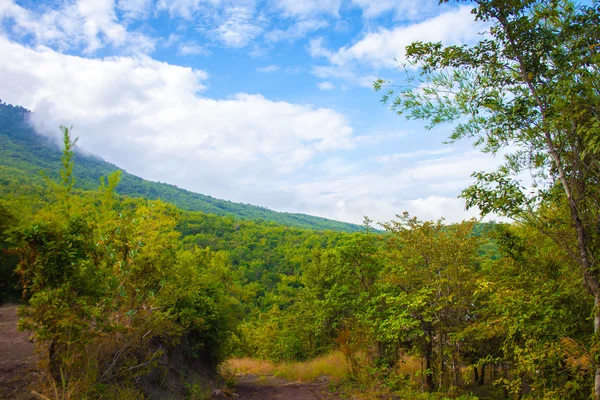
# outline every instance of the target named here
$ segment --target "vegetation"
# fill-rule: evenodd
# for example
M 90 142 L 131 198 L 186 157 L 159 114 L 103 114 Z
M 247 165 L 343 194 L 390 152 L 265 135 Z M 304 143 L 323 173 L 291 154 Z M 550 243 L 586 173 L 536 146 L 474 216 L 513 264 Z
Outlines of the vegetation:
M 184 210 L 201 212 L 232 217 L 243 220 L 261 220 L 293 227 L 318 230 L 333 230 L 351 232 L 360 230 L 361 226 L 303 214 L 277 212 L 261 207 L 231 202 L 192 192 L 168 184 L 148 181 L 123 171 L 116 166 L 91 155 L 75 152 L 74 157 L 75 162 L 74 173 L 78 178 L 75 184 L 77 188 L 90 190 L 95 188 L 100 178 L 118 170 L 121 171 L 121 181 L 116 190 L 117 194 L 138 198 L 161 200 L 172 204 Z M 0 193 L 4 193 L 8 190 L 23 190 L 21 183 L 40 186 L 43 182 L 39 172 L 43 171 L 53 178 L 58 178 L 55 167 L 60 161 L 60 149 L 51 139 L 37 134 L 29 123 L 30 112 L 22 107 L 10 105 L 0 102 Z
M 325 376 L 339 380 L 347 377 L 348 366 L 344 357 L 340 352 L 335 352 L 318 357 L 307 362 L 274 363 L 267 360 L 259 360 L 252 358 L 244 358 L 232 359 L 222 366 L 235 374 L 242 375 L 271 375 L 292 381 L 303 382 L 310 382 L 320 377 Z
M 443 46 L 439 43 L 414 43 L 406 49 L 411 64 L 420 65 L 422 73 L 418 79 L 409 78 L 409 86 L 400 90 L 399 95 L 392 100 L 394 88 L 383 97 L 384 102 L 391 101 L 393 109 L 410 117 L 429 121 L 431 127 L 444 123 L 457 121 L 451 140 L 470 138 L 485 152 L 496 154 L 504 150 L 506 162 L 494 172 L 474 172 L 477 182 L 462 193 L 469 207 L 477 206 L 485 214 L 492 212 L 510 217 L 536 227 L 555 241 L 578 265 L 587 290 L 594 296 L 594 305 L 590 306 L 594 319 L 594 331 L 600 336 L 600 277 L 597 262 L 600 246 L 598 231 L 600 216 L 598 183 L 600 175 L 600 123 L 598 117 L 600 101 L 600 52 L 597 41 L 600 30 L 600 4 L 596 0 L 589 6 L 566 1 L 477 0 L 474 12 L 476 19 L 490 24 L 489 36 L 474 46 Z M 600 364 L 596 363 L 594 398 L 600 398 Z M 524 171 L 530 172 L 531 182 L 523 182 L 519 176 Z M 380 90 L 385 82 L 380 80 L 375 83 L 375 89 Z M 593 346 L 592 359 L 599 359 Z
M 159 201 L 116 201 L 114 193 L 120 173 L 113 173 L 96 191 L 79 194 L 73 192 L 73 145 L 67 128 L 63 128 L 65 148 L 62 159 L 61 179 L 58 183 L 50 182 L 49 199 L 32 218 L 12 233 L 20 259 L 17 270 L 28 305 L 22 309 L 21 328 L 32 331 L 42 353 L 46 353 L 48 375 L 46 384 L 57 396 L 71 398 L 112 396 L 114 390 L 132 387 L 136 379 L 144 379 L 144 387 L 163 386 L 159 371 L 169 372 L 176 357 L 183 357 L 186 365 L 216 366 L 227 353 L 227 340 L 235 328 L 235 309 L 230 292 L 230 274 L 223 254 L 199 248 L 183 249 L 178 239 L 179 234 L 175 229 L 179 213 L 172 207 Z M 177 376 L 174 392 L 184 386 L 186 377 Z
M 119 398 L 175 396 L 192 398 L 207 394 L 216 371 L 267 374 L 305 382 L 324 374 L 334 376 L 348 396 L 436 399 L 450 398 L 575 399 L 600 398 L 598 234 L 600 159 L 598 52 L 600 4 L 574 5 L 567 1 L 477 0 L 474 14 L 489 25 L 491 32 L 473 47 L 414 42 L 408 49 L 409 62 L 420 67 L 420 75 L 409 77 L 406 88 L 393 86 L 383 99 L 398 112 L 436 124 L 455 122 L 452 140 L 471 139 L 484 151 L 505 156 L 507 161 L 494 172 L 475 172 L 476 183 L 462 193 L 469 206 L 513 220 L 508 223 L 422 221 L 405 213 L 375 230 L 368 218 L 357 232 L 303 229 L 266 220 L 250 221 L 235 213 L 206 214 L 191 207 L 184 211 L 163 201 L 117 196 L 121 171 L 108 173 L 98 189 L 78 182 L 79 174 L 93 176 L 107 166 L 100 161 L 77 156 L 69 129 L 63 126 L 64 146 L 59 174 L 38 177 L 31 166 L 51 161 L 37 154 L 34 146 L 49 146 L 40 139 L 23 141 L 24 124 L 15 135 L 15 115 L 23 121 L 28 111 L 3 105 L 0 114 L 6 160 L 1 167 L 3 196 L 0 206 L 2 280 L 15 268 L 27 306 L 22 309 L 21 328 L 31 330 L 43 359 L 41 391 L 55 398 Z M 392 83 L 377 81 L 374 88 L 380 90 Z M 522 181 L 523 171 L 531 172 L 532 181 Z
M 42 358 L 43 380 L 39 383 L 42 391 L 57 398 L 128 398 L 142 396 L 196 396 L 198 391 L 204 393 L 216 379 L 216 366 L 233 352 L 240 352 L 242 339 L 238 324 L 241 319 L 253 319 L 264 310 L 292 303 L 295 291 L 301 286 L 298 276 L 305 264 L 310 263 L 315 250 L 333 245 L 346 235 L 342 232 L 295 229 L 263 221 L 242 221 L 229 217 L 182 211 L 162 201 L 118 197 L 115 193 L 120 181 L 120 170 L 111 174 L 94 190 L 77 190 L 74 145 L 69 128 L 61 127 L 64 139 L 59 180 L 44 176 L 38 186 L 12 182 L 6 183 L 2 209 L 3 255 L 1 269 L 7 282 L 19 278 L 18 288 L 29 306 L 22 308 L 20 328 L 32 332 Z

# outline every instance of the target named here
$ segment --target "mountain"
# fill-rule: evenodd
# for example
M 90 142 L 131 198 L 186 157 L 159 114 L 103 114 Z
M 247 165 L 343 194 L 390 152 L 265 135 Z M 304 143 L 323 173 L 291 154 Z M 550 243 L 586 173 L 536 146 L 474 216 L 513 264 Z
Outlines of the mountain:
M 333 230 L 351 232 L 363 230 L 361 226 L 309 215 L 278 212 L 257 206 L 231 202 L 192 192 L 169 184 L 149 181 L 122 170 L 122 180 L 116 191 L 121 195 L 163 200 L 188 211 L 199 211 L 210 214 L 225 215 L 247 220 L 263 220 L 293 227 L 318 230 Z M 31 112 L 22 107 L 14 106 L 0 102 L 0 188 L 18 182 L 19 186 L 41 184 L 43 180 L 40 171 L 52 178 L 57 177 L 60 161 L 61 151 L 51 139 L 38 135 L 28 122 Z M 98 186 L 100 177 L 105 176 L 121 168 L 93 156 L 77 153 L 75 157 L 75 169 L 76 185 L 83 189 L 91 189 Z

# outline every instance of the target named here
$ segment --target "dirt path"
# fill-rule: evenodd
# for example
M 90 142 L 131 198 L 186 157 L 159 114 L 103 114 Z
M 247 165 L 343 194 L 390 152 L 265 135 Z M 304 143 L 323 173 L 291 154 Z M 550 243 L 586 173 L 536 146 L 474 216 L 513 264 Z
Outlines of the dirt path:
M 28 333 L 17 331 L 17 324 L 18 318 L 16 312 L 19 305 L 11 304 L 0 304 L 0 399 L 30 399 L 26 388 L 32 378 L 33 368 L 35 362 L 34 345 L 28 339 Z
M 334 393 L 330 393 L 329 388 L 328 380 L 325 378 L 312 383 L 293 383 L 270 376 L 246 375 L 237 377 L 238 383 L 235 388 L 239 400 L 337 400 L 342 399 Z

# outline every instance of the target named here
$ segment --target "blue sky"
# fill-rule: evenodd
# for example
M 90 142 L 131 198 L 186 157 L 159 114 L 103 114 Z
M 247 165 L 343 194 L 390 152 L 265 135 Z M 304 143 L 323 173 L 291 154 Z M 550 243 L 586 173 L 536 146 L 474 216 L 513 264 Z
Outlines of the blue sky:
M 473 209 L 467 213 L 457 195 L 471 180 L 471 171 L 493 167 L 496 161 L 473 150 L 469 143 L 443 145 L 451 127 L 426 132 L 423 123 L 396 116 L 379 102 L 380 96 L 370 88 L 376 77 L 403 81 L 395 60 L 403 61 L 405 46 L 415 40 L 442 41 L 447 44 L 470 44 L 478 40 L 485 27 L 474 23 L 469 3 L 439 5 L 437 0 L 27 0 L 0 0 L 0 58 L 6 60 L 0 68 L 0 99 L 35 110 L 32 123 L 40 134 L 58 136 L 58 124 L 74 125 L 81 149 L 99 156 L 145 178 L 173 184 L 219 198 L 259 205 L 281 211 L 299 212 L 360 223 L 364 214 L 383 223 L 406 210 L 425 220 L 445 217 L 452 222 L 477 214 Z

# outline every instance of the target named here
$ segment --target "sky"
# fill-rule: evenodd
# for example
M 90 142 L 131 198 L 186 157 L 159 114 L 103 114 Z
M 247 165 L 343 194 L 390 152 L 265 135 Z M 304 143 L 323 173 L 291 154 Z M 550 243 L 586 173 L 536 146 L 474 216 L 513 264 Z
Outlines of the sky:
M 449 223 L 476 216 L 477 210 L 465 210 L 464 201 L 456 197 L 472 182 L 471 172 L 492 168 L 498 161 L 477 151 L 467 142 L 444 144 L 453 127 L 446 126 L 427 131 L 423 121 L 410 121 L 391 112 L 371 86 L 376 77 L 401 83 L 405 77 L 397 65 L 404 60 L 405 47 L 413 41 L 441 41 L 446 45 L 476 43 L 486 28 L 473 20 L 472 6 L 464 2 L 440 5 L 434 0 L 0 0 L 0 100 L 33 110 L 32 124 L 40 134 L 59 138 L 58 125 L 73 126 L 79 149 L 96 155 L 136 175 L 227 200 L 258 205 L 279 211 L 302 213 L 361 224 L 364 215 L 378 222 L 388 222 L 405 210 L 423 220 L 445 218 Z

